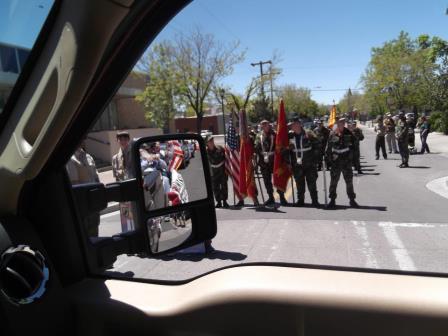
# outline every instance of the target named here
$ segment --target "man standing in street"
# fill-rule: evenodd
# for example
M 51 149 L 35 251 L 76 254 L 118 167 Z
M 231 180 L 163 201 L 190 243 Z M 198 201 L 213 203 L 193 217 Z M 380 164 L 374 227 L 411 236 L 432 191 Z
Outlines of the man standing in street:
M 220 207 L 228 208 L 229 206 L 227 202 L 228 194 L 228 189 L 227 182 L 228 178 L 225 169 L 225 151 L 223 147 L 215 145 L 214 141 L 214 137 L 212 135 L 208 135 L 205 140 L 206 140 L 207 152 L 208 161 L 209 161 L 212 183 L 213 192 L 216 200 L 216 208 L 222 208 Z
M 408 163 L 409 159 L 409 150 L 408 146 L 409 138 L 408 134 L 409 132 L 408 126 L 404 112 L 400 111 L 399 114 L 399 119 L 396 126 L 396 135 L 398 142 L 399 151 L 401 156 L 402 162 L 399 166 L 401 168 L 407 168 L 409 167 Z
M 393 153 L 398 154 L 396 139 L 395 132 L 395 123 L 392 117 L 391 113 L 388 113 L 385 120 L 384 121 L 385 130 L 386 134 L 385 138 L 388 146 L 389 152 L 389 154 Z
M 359 207 L 355 200 L 356 196 L 353 185 L 353 172 L 352 168 L 353 156 L 353 148 L 355 141 L 354 135 L 345 127 L 345 118 L 341 118 L 337 122 L 335 130 L 331 132 L 328 142 L 327 151 L 327 157 L 329 157 L 332 163 L 331 166 L 331 178 L 329 192 L 330 201 L 327 208 L 335 208 L 336 204 L 335 202 L 337 195 L 337 185 L 342 172 L 346 185 L 347 194 L 350 200 L 350 206 L 355 207 Z
M 356 123 L 357 122 L 353 121 L 349 124 L 350 126 L 349 130 L 351 131 L 355 138 L 354 148 L 353 155 L 353 165 L 356 170 L 357 170 L 358 174 L 363 174 L 362 169 L 361 171 L 360 154 L 360 141 L 364 141 L 364 136 L 361 129 L 357 127 Z
M 94 159 L 86 152 L 84 142 L 77 149 L 68 162 L 66 166 L 67 172 L 72 185 L 88 183 L 100 182 Z M 100 215 L 98 211 L 89 215 L 84 219 L 87 227 L 87 232 L 89 237 L 98 237 L 99 233 Z
M 267 119 L 260 122 L 261 131 L 257 136 L 255 142 L 255 152 L 258 158 L 257 163 L 260 168 L 267 194 L 268 194 L 268 198 L 265 203 L 265 205 L 272 205 L 275 203 L 273 186 L 272 181 L 272 177 L 274 165 L 275 143 L 275 137 L 276 135 Z M 287 205 L 287 201 L 282 191 L 276 190 L 280 197 L 281 205 Z
M 420 131 L 420 137 L 422 145 L 422 147 L 420 153 L 420 154 L 424 154 L 425 150 L 428 153 L 430 153 L 429 147 L 427 143 L 427 138 L 430 132 L 430 126 L 429 122 L 425 116 L 422 116 L 421 118 Z
M 116 137 L 117 141 L 120 147 L 118 153 L 113 156 L 112 161 L 113 176 L 115 177 L 116 181 L 123 181 L 133 177 L 133 166 L 131 153 L 130 138 L 130 134 L 126 131 L 118 131 Z
M 377 124 L 374 129 L 376 133 L 375 152 L 376 150 L 376 160 L 379 160 L 379 151 L 381 147 L 382 154 L 384 159 L 387 159 L 386 149 L 385 142 L 385 138 L 386 132 L 382 116 L 378 116 L 377 120 Z
M 284 159 L 291 164 L 294 178 L 296 183 L 298 200 L 295 206 L 303 206 L 304 202 L 306 186 L 307 184 L 313 206 L 320 207 L 317 190 L 316 183 L 318 175 L 317 170 L 317 164 L 320 153 L 320 144 L 318 139 L 314 132 L 305 130 L 299 118 L 294 118 L 291 125 L 291 131 L 288 135 L 289 141 L 289 149 L 284 151 Z
M 320 144 L 320 152 L 318 162 L 318 170 L 320 171 L 322 168 L 322 164 L 324 159 L 326 159 L 325 157 L 325 153 L 329 136 L 330 134 L 330 130 L 326 127 L 323 125 L 323 121 L 324 120 L 320 119 L 317 122 L 317 126 L 314 130 L 314 132 L 319 140 Z M 327 169 L 329 169 L 329 164 L 328 160 L 325 161 Z
M 123 181 L 134 177 L 133 165 L 131 152 L 130 137 L 129 133 L 126 131 L 120 131 L 116 133 L 116 138 L 120 148 L 117 154 L 112 157 L 112 163 L 113 175 L 117 181 Z M 126 232 L 134 230 L 133 211 L 133 207 L 130 202 L 121 202 L 119 206 L 120 206 L 120 215 L 122 230 L 122 232 Z

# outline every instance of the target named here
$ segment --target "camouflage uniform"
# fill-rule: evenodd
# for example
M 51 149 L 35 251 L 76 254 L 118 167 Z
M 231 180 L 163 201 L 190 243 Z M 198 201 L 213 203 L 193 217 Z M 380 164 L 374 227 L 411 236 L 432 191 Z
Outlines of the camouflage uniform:
M 352 168 L 353 156 L 353 149 L 355 141 L 356 141 L 354 135 L 345 127 L 341 135 L 339 135 L 336 131 L 332 131 L 329 138 L 327 150 L 327 157 L 332 161 L 331 172 L 331 178 L 329 192 L 330 199 L 334 202 L 337 196 L 337 185 L 342 172 L 346 185 L 346 190 L 350 201 L 354 201 L 356 197 L 353 185 L 353 172 Z
M 360 154 L 360 141 L 364 141 L 364 136 L 361 129 L 357 127 L 355 127 L 352 132 L 355 138 L 355 141 L 353 149 L 354 149 L 353 154 L 353 165 L 358 172 L 359 173 L 361 173 Z
M 327 158 L 325 158 L 325 154 L 326 149 L 330 132 L 330 130 L 326 127 L 322 126 L 322 127 L 319 126 L 314 129 L 314 133 L 315 133 L 320 142 L 320 153 L 318 161 L 318 170 L 322 170 L 322 163 L 324 158 L 325 162 L 328 169 L 329 167 L 329 162 Z
M 275 137 L 276 135 L 274 131 L 270 130 L 269 134 L 265 134 L 262 130 L 256 137 L 255 142 L 255 152 L 257 156 L 257 164 L 260 169 L 263 179 L 264 183 L 269 199 L 273 199 L 273 189 L 272 178 L 274 162 L 275 144 Z
M 212 185 L 215 198 L 218 203 L 222 202 L 226 202 L 228 197 L 228 187 L 227 182 L 228 178 L 227 174 L 225 170 L 225 149 L 221 146 L 215 146 L 213 150 L 207 148 L 207 155 L 210 167 L 211 176 L 212 180 Z
M 409 154 L 409 150 L 408 145 L 409 137 L 408 135 L 409 129 L 407 124 L 406 121 L 400 118 L 397 122 L 396 127 L 396 135 L 398 143 L 399 151 L 402 159 L 402 163 L 399 167 L 404 166 L 402 167 L 408 166 Z
M 116 181 L 123 181 L 134 177 L 133 170 L 133 166 L 131 152 L 131 143 L 124 150 L 120 148 L 117 154 L 113 156 L 112 161 L 113 176 L 115 177 Z
M 283 154 L 285 161 L 291 164 L 294 178 L 296 183 L 298 200 L 297 205 L 303 205 L 304 201 L 306 186 L 307 184 L 313 205 L 319 205 L 316 183 L 318 175 L 317 168 L 318 159 L 320 154 L 321 146 L 320 142 L 315 133 L 311 131 L 306 131 L 303 129 L 299 134 L 292 131 L 288 132 L 289 144 L 289 150 L 284 151 Z

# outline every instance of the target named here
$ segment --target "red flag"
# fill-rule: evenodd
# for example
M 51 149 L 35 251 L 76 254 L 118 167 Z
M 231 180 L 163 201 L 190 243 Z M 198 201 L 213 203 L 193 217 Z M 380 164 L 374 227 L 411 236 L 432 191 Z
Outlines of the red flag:
M 248 135 L 247 128 L 247 122 L 245 110 L 240 111 L 240 120 L 239 124 L 240 128 L 240 170 L 240 179 L 239 192 L 243 197 L 248 196 L 255 201 L 257 197 L 257 191 L 255 183 L 254 172 L 253 159 L 252 161 L 254 150 L 253 145 L 250 140 Z
M 277 124 L 277 133 L 275 143 L 274 165 L 273 178 L 273 185 L 279 190 L 285 192 L 291 173 L 287 163 L 283 160 L 282 155 L 282 150 L 287 149 L 289 144 L 288 139 L 288 130 L 287 126 L 283 100 L 280 101 L 280 107 Z

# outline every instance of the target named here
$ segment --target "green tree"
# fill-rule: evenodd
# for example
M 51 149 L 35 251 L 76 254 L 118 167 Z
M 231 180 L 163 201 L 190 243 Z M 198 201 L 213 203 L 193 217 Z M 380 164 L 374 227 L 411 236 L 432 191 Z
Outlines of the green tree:
M 141 75 L 149 79 L 143 92 L 137 95 L 135 99 L 139 102 L 143 104 L 145 112 L 145 118 L 164 130 L 166 134 L 169 129 L 169 121 L 173 119 L 179 108 L 184 102 L 181 95 L 181 88 L 178 83 L 179 81 L 179 76 L 174 63 L 174 48 L 172 44 L 167 41 L 154 45 L 151 49 L 141 61 L 140 66 Z
M 209 96 L 213 87 L 217 85 L 222 78 L 232 73 L 234 65 L 240 62 L 244 59 L 245 52 L 239 50 L 239 42 L 237 41 L 228 44 L 224 44 L 219 41 L 211 34 L 203 33 L 200 28 L 196 28 L 191 31 L 186 33 L 179 33 L 176 38 L 174 43 L 175 49 L 174 53 L 175 65 L 178 72 L 182 96 L 186 99 L 190 107 L 194 110 L 197 117 L 197 129 L 200 133 L 204 109 L 204 102 Z
M 284 100 L 286 114 L 290 117 L 293 115 L 298 115 L 301 117 L 312 117 L 321 115 L 322 111 L 319 106 L 311 97 L 311 93 L 310 89 L 302 87 L 298 87 L 294 84 L 286 84 L 279 87 L 278 89 L 280 97 Z
M 428 103 L 428 83 L 433 79 L 435 64 L 428 56 L 429 52 L 423 48 L 405 32 L 401 32 L 397 38 L 386 42 L 380 47 L 372 48 L 372 54 L 371 59 L 364 74 L 361 79 L 365 92 L 366 102 L 370 104 L 370 109 L 372 114 L 381 113 L 389 109 L 393 110 L 406 108 L 419 110 L 424 108 Z

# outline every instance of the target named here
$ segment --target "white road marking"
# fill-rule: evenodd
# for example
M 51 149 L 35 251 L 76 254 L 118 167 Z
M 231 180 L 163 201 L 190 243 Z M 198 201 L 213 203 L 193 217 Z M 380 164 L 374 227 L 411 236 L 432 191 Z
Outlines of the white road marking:
M 379 222 L 379 226 L 382 227 L 385 236 L 390 245 L 391 245 L 392 251 L 398 264 L 400 269 L 402 270 L 413 271 L 417 269 L 413 261 L 404 245 L 397 232 L 394 225 L 390 222 Z
M 448 198 L 448 177 L 444 177 L 433 180 L 426 184 L 426 188 L 427 188 L 437 194 L 445 198 Z
M 374 252 L 371 246 L 366 226 L 366 223 L 363 221 L 357 222 L 359 221 L 351 221 L 351 222 L 354 226 L 357 234 L 361 238 L 363 247 L 362 251 L 366 259 L 365 267 L 369 268 L 378 268 L 378 263 L 375 257 Z

